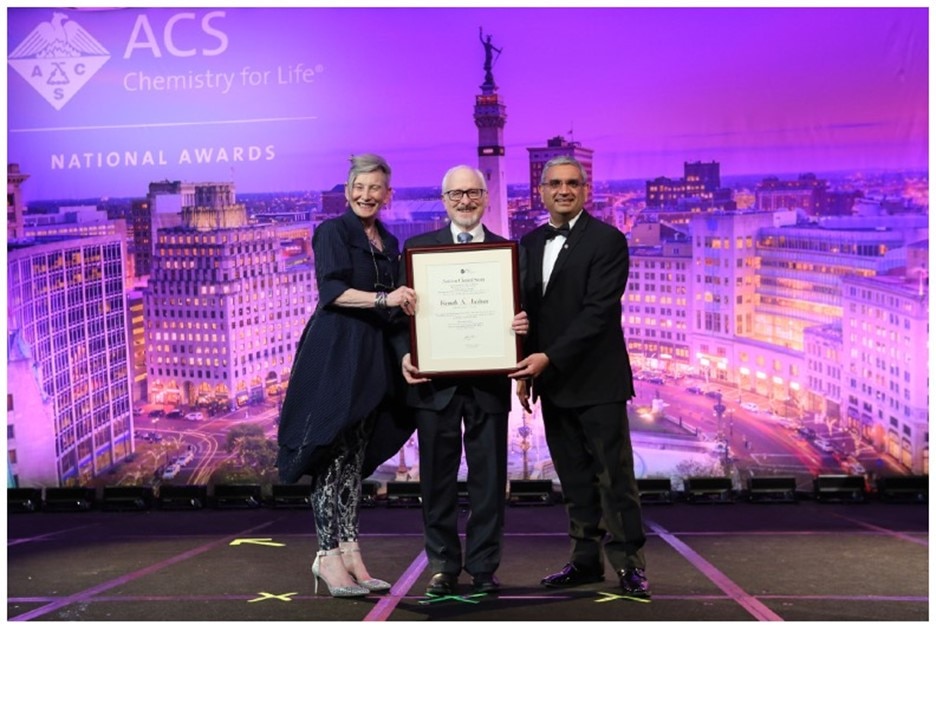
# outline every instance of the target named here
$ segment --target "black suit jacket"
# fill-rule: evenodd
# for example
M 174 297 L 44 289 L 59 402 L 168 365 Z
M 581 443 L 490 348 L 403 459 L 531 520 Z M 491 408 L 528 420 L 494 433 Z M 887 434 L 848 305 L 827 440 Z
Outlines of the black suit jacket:
M 542 271 L 546 225 L 537 228 L 521 239 L 524 259 L 523 288 L 525 305 L 530 321 L 530 331 L 524 342 L 525 353 L 544 352 L 550 359 L 549 367 L 533 382 L 533 397 L 543 396 L 559 407 L 577 407 L 609 402 L 625 401 L 634 396 L 633 380 L 621 324 L 621 298 L 625 290 L 629 268 L 627 240 L 623 233 L 583 211 L 559 254 L 544 293 Z
M 492 413 L 509 412 L 511 407 L 510 388 L 510 380 L 504 375 L 458 375 L 437 377 L 427 383 L 412 385 L 407 389 L 407 403 L 412 407 L 441 411 L 450 403 L 458 386 L 470 387 L 478 404 L 485 412 Z M 401 258 L 402 269 L 400 275 L 405 285 L 409 283 L 405 266 L 405 249 L 438 245 L 452 245 L 453 239 L 449 223 L 441 229 L 409 238 L 404 245 L 404 254 Z M 401 341 L 399 337 L 395 344 L 400 357 L 410 350 L 410 339 L 408 335 Z M 508 241 L 484 228 L 484 243 L 502 243 Z

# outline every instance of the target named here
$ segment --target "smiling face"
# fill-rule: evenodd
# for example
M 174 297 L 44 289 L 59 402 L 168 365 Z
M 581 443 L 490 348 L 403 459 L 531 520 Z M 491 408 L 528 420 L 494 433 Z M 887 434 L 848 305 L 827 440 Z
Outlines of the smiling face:
M 390 198 L 390 190 L 386 174 L 380 171 L 357 174 L 350 184 L 346 185 L 345 190 L 346 198 L 352 211 L 364 221 L 369 221 L 375 219 L 380 209 Z
M 446 176 L 443 188 L 443 199 L 447 213 L 451 221 L 458 227 L 464 230 L 469 230 L 478 225 L 487 207 L 488 201 L 488 195 L 484 187 L 484 181 L 473 169 L 466 167 L 458 167 Z M 447 195 L 450 191 L 461 192 L 461 198 L 454 200 Z M 479 197 L 470 198 L 469 193 Z
M 576 165 L 562 164 L 546 168 L 540 187 L 541 200 L 550 213 L 550 219 L 555 225 L 559 225 L 572 219 L 581 211 L 587 198 L 587 185 Z

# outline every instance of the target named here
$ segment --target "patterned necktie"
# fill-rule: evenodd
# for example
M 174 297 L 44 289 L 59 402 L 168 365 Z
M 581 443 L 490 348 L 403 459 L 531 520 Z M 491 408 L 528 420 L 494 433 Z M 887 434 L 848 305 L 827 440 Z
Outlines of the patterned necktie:
M 467 232 L 460 232 L 457 236 L 457 243 L 460 244 L 471 242 L 472 238 L 473 238 L 471 234 Z

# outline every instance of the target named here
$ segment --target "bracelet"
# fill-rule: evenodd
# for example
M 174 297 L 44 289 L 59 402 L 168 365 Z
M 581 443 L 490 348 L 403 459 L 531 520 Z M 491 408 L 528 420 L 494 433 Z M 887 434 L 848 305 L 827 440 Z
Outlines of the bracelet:
M 387 309 L 387 292 L 383 291 L 376 292 L 374 307 L 378 309 Z

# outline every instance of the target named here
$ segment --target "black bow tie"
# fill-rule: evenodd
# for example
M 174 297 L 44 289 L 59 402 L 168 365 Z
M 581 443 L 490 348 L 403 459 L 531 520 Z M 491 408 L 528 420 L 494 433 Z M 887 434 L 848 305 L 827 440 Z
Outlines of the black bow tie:
M 547 226 L 545 233 L 545 240 L 549 240 L 559 235 L 562 235 L 568 237 L 570 233 L 570 228 L 567 222 L 559 227 Z

